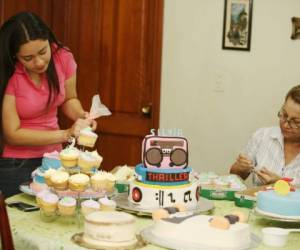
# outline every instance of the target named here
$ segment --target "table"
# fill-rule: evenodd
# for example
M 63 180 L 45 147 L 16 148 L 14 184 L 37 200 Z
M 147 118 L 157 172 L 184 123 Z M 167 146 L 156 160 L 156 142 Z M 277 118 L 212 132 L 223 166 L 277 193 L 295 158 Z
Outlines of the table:
M 42 250 L 78 250 L 83 248 L 73 243 L 70 239 L 76 233 L 83 232 L 83 227 L 76 224 L 75 220 L 67 221 L 62 217 L 52 222 L 42 222 L 39 211 L 33 212 L 23 212 L 16 209 L 8 207 L 8 213 L 16 250 L 33 250 L 37 249 Z M 249 223 L 251 228 L 251 232 L 260 235 L 260 231 L 262 227 L 272 226 L 281 227 L 294 227 L 300 228 L 300 223 L 292 223 L 273 221 L 257 217 L 246 208 L 235 207 L 234 202 L 230 201 L 214 201 L 215 208 L 211 213 L 215 215 L 225 215 L 230 213 L 235 210 L 239 210 L 244 212 L 249 215 Z M 289 233 L 287 245 L 283 248 L 277 248 L 275 249 L 290 250 L 300 249 L 300 238 L 299 233 Z M 28 203 L 35 204 L 35 197 L 24 194 L 19 194 L 7 199 L 7 201 L 19 200 Z M 152 219 L 145 217 L 137 217 L 137 223 L 138 231 L 148 226 L 152 223 Z M 154 250 L 165 249 L 160 247 L 149 244 L 142 248 L 144 250 Z M 262 242 L 256 249 L 259 250 L 268 250 L 272 248 L 264 246 Z

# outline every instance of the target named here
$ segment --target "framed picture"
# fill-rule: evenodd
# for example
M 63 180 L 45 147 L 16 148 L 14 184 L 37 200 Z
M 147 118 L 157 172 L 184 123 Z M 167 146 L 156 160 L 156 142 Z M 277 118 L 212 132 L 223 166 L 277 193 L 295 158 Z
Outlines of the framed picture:
M 225 0 L 224 12 L 223 31 L 223 39 L 222 48 L 224 49 L 237 50 L 241 50 L 250 51 L 251 31 L 252 16 L 252 12 L 253 0 Z

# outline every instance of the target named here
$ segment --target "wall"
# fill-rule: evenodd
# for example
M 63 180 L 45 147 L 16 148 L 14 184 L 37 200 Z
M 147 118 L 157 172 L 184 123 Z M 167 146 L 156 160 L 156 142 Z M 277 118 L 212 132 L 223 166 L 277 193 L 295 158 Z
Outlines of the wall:
M 190 165 L 200 171 L 214 171 L 221 174 L 227 172 L 239 152 L 246 143 L 250 135 L 259 127 L 277 125 L 276 115 L 282 104 L 285 95 L 289 88 L 300 83 L 299 57 L 300 53 L 300 40 L 291 40 L 291 17 L 300 15 L 300 0 L 264 0 L 254 1 L 253 8 L 251 46 L 251 52 L 226 50 L 222 50 L 222 37 L 224 0 L 165 0 L 162 80 L 161 89 L 161 107 L 160 128 L 182 128 L 185 136 L 189 139 L 190 151 Z

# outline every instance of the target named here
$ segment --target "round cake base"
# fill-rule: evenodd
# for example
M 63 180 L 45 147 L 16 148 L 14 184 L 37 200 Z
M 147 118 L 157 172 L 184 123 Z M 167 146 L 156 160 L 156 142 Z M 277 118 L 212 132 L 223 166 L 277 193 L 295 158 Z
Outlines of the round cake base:
M 136 235 L 136 239 L 126 242 L 110 242 L 98 241 L 88 238 L 87 240 L 83 232 L 82 233 L 78 233 L 72 236 L 72 241 L 80 246 L 90 249 L 103 250 L 107 249 L 108 250 L 133 250 L 138 249 L 146 245 L 146 243 L 145 243 L 140 235 Z

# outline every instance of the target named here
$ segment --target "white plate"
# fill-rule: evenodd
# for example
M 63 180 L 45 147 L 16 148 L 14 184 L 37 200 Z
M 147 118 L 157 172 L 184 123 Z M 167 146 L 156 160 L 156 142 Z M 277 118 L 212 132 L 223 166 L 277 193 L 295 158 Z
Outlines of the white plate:
M 216 247 L 209 247 L 204 245 L 194 244 L 188 241 L 181 240 L 175 241 L 166 240 L 164 237 L 158 237 L 152 233 L 152 226 L 150 226 L 141 231 L 141 236 L 143 237 L 144 241 L 149 242 L 152 244 L 172 249 L 181 250 L 246 250 L 251 249 L 256 247 L 260 244 L 261 240 L 259 237 L 254 234 L 251 234 L 251 241 L 250 246 L 243 248 L 238 248 Z
M 129 202 L 127 193 L 120 193 L 115 197 L 112 199 L 116 201 L 117 207 L 127 212 L 137 214 L 135 215 L 147 216 L 151 216 L 153 211 L 158 209 L 157 208 L 151 209 L 143 209 L 136 205 L 130 202 Z M 214 207 L 214 203 L 210 200 L 206 199 L 202 197 L 199 197 L 199 199 L 198 204 L 196 208 L 192 210 L 188 210 L 197 214 L 200 213 L 209 213 Z
M 254 210 L 257 215 L 262 216 L 265 218 L 272 220 L 278 221 L 291 222 L 300 222 L 300 216 L 288 216 L 276 214 L 268 212 L 263 211 L 256 207 L 255 208 Z

